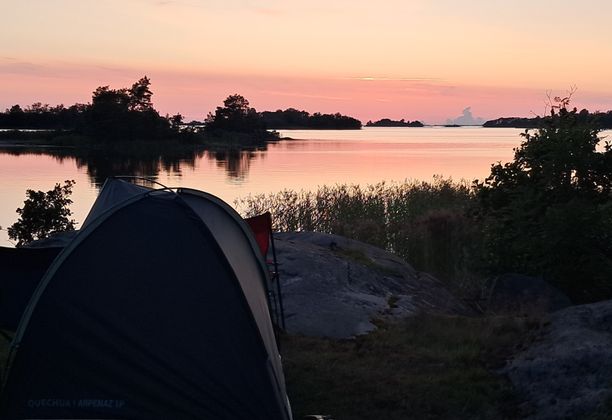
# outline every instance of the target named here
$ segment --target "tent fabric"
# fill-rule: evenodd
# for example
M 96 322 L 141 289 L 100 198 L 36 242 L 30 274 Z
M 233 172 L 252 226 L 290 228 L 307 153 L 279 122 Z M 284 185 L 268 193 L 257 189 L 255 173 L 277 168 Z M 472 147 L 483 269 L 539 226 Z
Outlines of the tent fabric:
M 107 179 L 81 227 L 82 230 L 94 220 L 101 216 L 105 212 L 111 209 L 116 205 L 132 197 L 151 191 L 152 189 L 114 178 Z
M 194 202 L 210 199 L 205 195 L 148 191 L 125 200 L 91 221 L 54 262 L 38 287 L 14 337 L 19 350 L 13 352 L 0 406 L 0 418 L 119 418 L 148 419 L 186 418 L 201 419 L 291 419 L 280 360 L 274 341 L 263 287 L 266 280 L 250 241 L 239 237 L 244 226 L 237 224 L 234 213 L 215 214 L 212 222 L 194 208 Z M 212 228 L 224 225 L 237 244 L 219 241 Z M 222 208 L 215 203 L 211 208 Z
M 241 217 L 223 201 L 209 194 L 197 190 L 182 188 L 176 191 L 205 222 L 218 243 L 224 249 L 231 249 L 232 252 L 226 253 L 229 262 L 236 274 L 261 334 L 265 345 L 270 354 L 277 353 L 276 340 L 271 320 L 267 297 L 268 277 L 268 272 L 249 227 Z M 276 373 L 276 378 L 282 378 L 282 370 L 280 359 L 272 359 L 272 365 Z M 280 383 L 280 387 L 284 388 L 284 383 Z M 227 215 L 231 215 L 231 219 L 228 219 Z
M 42 248 L 16 248 L 0 247 L 0 328 L 15 331 L 23 313 L 35 289 L 54 259 L 61 251 L 62 247 Z
M 32 242 L 25 247 L 19 248 L 0 247 L 0 328 L 15 331 L 22 315 L 35 289 L 54 259 L 64 247 L 74 240 L 79 231 L 55 232 L 50 237 Z M 111 209 L 116 205 L 132 197 L 151 191 L 151 189 L 128 182 L 110 178 L 104 185 L 82 226 L 84 228 L 105 212 Z

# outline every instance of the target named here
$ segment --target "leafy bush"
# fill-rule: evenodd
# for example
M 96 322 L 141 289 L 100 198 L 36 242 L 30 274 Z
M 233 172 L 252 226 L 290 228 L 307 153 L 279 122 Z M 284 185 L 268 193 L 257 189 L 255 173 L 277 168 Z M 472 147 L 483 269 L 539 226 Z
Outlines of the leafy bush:
M 543 276 L 566 292 L 576 303 L 612 297 L 612 170 L 612 149 L 608 141 L 602 147 L 596 124 L 588 113 L 567 110 L 565 102 L 544 119 L 542 127 L 532 133 L 526 131 L 522 136 L 526 139 L 515 151 L 514 161 L 503 165 L 499 163 L 492 166 L 491 175 L 477 187 L 488 252 L 487 257 L 489 266 L 498 272 L 511 271 Z
M 70 198 L 75 181 L 73 180 L 66 180 L 63 186 L 58 183 L 52 190 L 46 192 L 27 189 L 26 194 L 27 198 L 24 202 L 23 208 L 19 208 L 15 211 L 20 215 L 19 220 L 7 229 L 10 240 L 16 240 L 18 247 L 26 245 L 32 241 L 45 238 L 54 232 L 75 230 L 75 221 L 69 217 L 73 214 L 68 206 L 73 202 Z

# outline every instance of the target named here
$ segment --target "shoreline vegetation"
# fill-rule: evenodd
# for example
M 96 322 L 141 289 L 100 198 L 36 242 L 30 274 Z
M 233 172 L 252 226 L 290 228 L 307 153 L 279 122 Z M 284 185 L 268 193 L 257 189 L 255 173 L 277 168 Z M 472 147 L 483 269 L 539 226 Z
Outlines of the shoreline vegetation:
M 547 117 L 536 116 L 531 118 L 523 117 L 503 117 L 492 120 L 486 121 L 482 126 L 486 128 L 513 128 L 536 129 L 542 127 L 542 125 L 546 123 Z M 583 109 L 577 113 L 577 117 L 585 121 L 589 121 L 596 127 L 601 130 L 608 129 L 612 129 L 612 111 L 602 112 L 594 112 L 592 113 L 585 109 Z

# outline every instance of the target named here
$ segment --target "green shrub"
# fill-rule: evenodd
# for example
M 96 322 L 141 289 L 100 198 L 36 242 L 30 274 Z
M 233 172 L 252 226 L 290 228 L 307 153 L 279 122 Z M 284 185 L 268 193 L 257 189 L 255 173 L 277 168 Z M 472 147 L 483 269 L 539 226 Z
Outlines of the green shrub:
M 66 180 L 63 186 L 58 183 L 52 190 L 46 192 L 42 191 L 36 191 L 28 189 L 26 192 L 27 198 L 24 202 L 23 208 L 19 208 L 15 211 L 20 215 L 19 220 L 12 225 L 7 230 L 10 239 L 18 241 L 17 246 L 22 246 L 36 240 L 45 238 L 54 232 L 75 230 L 75 221 L 69 218 L 72 214 L 69 206 L 73 201 L 69 198 L 75 181 L 71 180 Z
M 544 120 L 544 125 L 533 133 L 526 131 L 522 136 L 526 139 L 515 151 L 515 158 L 511 163 L 493 165 L 489 178 L 477 186 L 486 241 L 488 266 L 498 272 L 512 271 L 542 276 L 562 289 L 576 302 L 586 302 L 612 297 L 612 155 L 610 144 L 600 145 L 597 126 L 585 111 L 567 110 L 563 105 Z

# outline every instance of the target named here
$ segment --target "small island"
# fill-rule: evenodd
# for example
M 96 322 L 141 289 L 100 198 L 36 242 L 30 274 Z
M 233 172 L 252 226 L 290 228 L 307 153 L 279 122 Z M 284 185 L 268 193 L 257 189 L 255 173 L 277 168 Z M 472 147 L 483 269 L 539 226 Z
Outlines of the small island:
M 410 122 L 412 121 L 402 119 L 398 121 L 385 118 L 374 122 L 370 121 L 366 122 L 366 127 L 423 127 L 424 125 L 423 123 L 417 120 Z
M 483 125 L 483 127 L 492 128 L 517 128 L 530 129 L 541 128 L 549 119 L 538 116 L 530 118 L 524 117 L 503 117 L 487 121 Z M 580 121 L 585 122 L 587 121 L 593 124 L 599 129 L 612 129 L 612 111 L 602 112 L 590 112 L 583 108 L 580 112 L 576 110 L 575 117 Z
M 264 111 L 259 114 L 262 121 L 266 126 L 275 129 L 315 129 L 313 130 L 326 129 L 340 130 L 349 129 L 361 129 L 362 125 L 361 121 L 349 116 L 346 116 L 339 113 L 331 114 L 323 114 L 316 112 L 312 115 L 306 111 L 293 108 L 289 108 L 284 110 L 268 111 Z
M 539 117 L 530 118 L 520 117 L 504 117 L 496 119 L 487 121 L 483 124 L 483 127 L 494 128 L 535 128 L 539 126 L 541 122 L 541 118 Z

